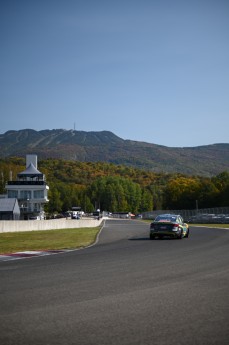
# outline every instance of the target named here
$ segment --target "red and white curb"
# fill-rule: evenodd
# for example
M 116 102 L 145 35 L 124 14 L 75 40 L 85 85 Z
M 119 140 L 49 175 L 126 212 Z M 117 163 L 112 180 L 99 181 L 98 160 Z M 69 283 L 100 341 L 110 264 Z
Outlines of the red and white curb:
M 70 250 L 48 250 L 46 251 L 28 251 L 18 252 L 12 253 L 0 254 L 0 261 L 4 261 L 15 260 L 19 259 L 35 257 L 42 256 L 50 255 L 54 254 L 58 254 L 72 251 Z

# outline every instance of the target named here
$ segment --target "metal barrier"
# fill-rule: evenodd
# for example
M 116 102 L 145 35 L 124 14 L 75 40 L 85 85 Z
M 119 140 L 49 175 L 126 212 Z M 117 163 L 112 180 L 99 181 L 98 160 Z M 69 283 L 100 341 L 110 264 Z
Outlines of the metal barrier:
M 193 223 L 222 223 L 226 224 L 229 223 L 229 207 L 217 207 L 215 208 L 196 209 L 188 210 L 161 210 L 146 212 L 142 213 L 143 218 L 146 219 L 155 219 L 157 215 L 168 213 L 177 214 L 181 215 L 186 222 Z

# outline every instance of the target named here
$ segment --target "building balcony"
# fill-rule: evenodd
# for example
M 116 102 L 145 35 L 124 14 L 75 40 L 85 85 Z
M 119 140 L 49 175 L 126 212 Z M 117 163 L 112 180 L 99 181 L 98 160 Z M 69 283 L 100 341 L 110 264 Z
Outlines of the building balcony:
M 14 185 L 12 186 L 21 185 L 31 185 L 29 186 L 34 185 L 47 185 L 46 181 L 8 181 L 6 185 Z
M 21 204 L 25 203 L 29 204 L 36 203 L 40 204 L 49 202 L 49 199 L 47 197 L 41 198 L 27 198 L 19 197 L 17 198 L 20 203 Z

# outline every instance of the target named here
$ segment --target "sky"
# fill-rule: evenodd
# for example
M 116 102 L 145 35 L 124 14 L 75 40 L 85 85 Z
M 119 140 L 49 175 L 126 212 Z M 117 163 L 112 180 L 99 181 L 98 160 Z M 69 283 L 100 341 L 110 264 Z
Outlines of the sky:
M 73 129 L 83 131 L 110 131 L 122 138 L 172 147 L 190 147 L 221 143 L 229 143 L 229 0 L 223 0 L 91 0 L 0 0 L 0 133 L 28 128 L 36 130 L 53 129 Z

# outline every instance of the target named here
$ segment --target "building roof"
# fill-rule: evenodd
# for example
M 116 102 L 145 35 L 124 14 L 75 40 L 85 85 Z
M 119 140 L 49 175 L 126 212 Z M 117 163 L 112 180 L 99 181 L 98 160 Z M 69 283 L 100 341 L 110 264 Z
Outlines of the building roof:
M 28 167 L 22 172 L 17 175 L 20 176 L 30 176 L 28 177 L 37 176 L 43 176 L 43 174 L 38 170 L 37 170 L 33 164 L 34 163 L 30 163 Z
M 15 205 L 17 210 L 18 206 L 18 202 L 16 198 L 3 198 L 1 199 L 0 200 L 0 212 L 13 212 L 15 208 Z

